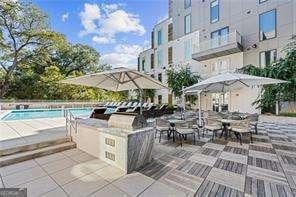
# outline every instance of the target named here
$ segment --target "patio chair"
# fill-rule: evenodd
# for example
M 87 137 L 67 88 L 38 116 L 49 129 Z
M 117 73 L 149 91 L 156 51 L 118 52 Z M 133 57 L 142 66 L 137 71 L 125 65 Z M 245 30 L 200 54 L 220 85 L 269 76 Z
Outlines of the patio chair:
M 159 143 L 161 142 L 161 138 L 163 133 L 167 132 L 167 139 L 169 139 L 170 132 L 171 132 L 170 124 L 166 119 L 160 118 L 156 118 L 156 129 L 155 138 L 157 137 L 157 133 L 159 133 Z
M 192 124 L 190 122 L 186 122 L 184 123 L 176 123 L 175 126 L 175 130 L 174 130 L 179 139 L 181 147 L 182 147 L 183 143 L 183 141 L 187 140 L 188 139 L 188 135 L 192 135 L 193 137 L 193 141 L 195 145 L 195 135 L 196 131 L 193 127 L 192 129 Z
M 205 124 L 203 130 L 203 137 L 204 135 L 204 131 L 205 131 L 209 132 L 208 131 L 212 132 L 212 139 L 213 141 L 216 135 L 217 137 L 217 132 L 220 130 L 222 130 L 222 125 L 218 118 L 215 116 L 210 116 L 205 118 Z
M 253 127 L 254 129 L 254 133 L 257 134 L 258 134 L 258 128 L 257 130 L 258 126 L 258 122 L 259 116 L 256 112 L 255 114 L 251 114 L 247 116 L 247 120 L 248 118 L 250 122 L 250 127 Z
M 242 136 L 246 134 L 249 134 L 250 136 L 250 141 L 252 144 L 252 132 L 250 130 L 250 121 L 249 119 L 245 119 L 245 120 L 236 121 L 231 123 L 229 129 L 234 132 L 238 139 L 239 139 L 241 146 L 242 144 Z

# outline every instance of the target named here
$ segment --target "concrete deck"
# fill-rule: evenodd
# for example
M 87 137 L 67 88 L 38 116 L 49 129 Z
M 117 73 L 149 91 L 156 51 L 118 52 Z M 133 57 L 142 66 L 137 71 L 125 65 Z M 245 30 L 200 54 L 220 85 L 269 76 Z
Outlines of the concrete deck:
M 28 187 L 28 196 L 157 196 L 264 196 L 296 196 L 296 135 L 295 128 L 276 128 L 272 125 L 260 125 L 259 134 L 254 136 L 254 142 L 241 145 L 233 140 L 227 141 L 220 139 L 213 142 L 209 141 L 210 135 L 206 135 L 194 144 L 185 143 L 183 147 L 178 146 L 178 143 L 164 140 L 159 144 L 157 138 L 153 153 L 153 162 L 132 174 L 124 175 L 122 171 L 103 162 L 77 149 L 70 150 L 17 164 L 0 168 L 1 180 L 0 187 Z
M 13 147 L 40 142 L 44 141 L 57 139 L 62 138 L 66 136 L 65 122 L 65 118 L 46 118 L 42 119 L 21 120 L 13 121 L 0 121 L 0 149 L 4 149 Z

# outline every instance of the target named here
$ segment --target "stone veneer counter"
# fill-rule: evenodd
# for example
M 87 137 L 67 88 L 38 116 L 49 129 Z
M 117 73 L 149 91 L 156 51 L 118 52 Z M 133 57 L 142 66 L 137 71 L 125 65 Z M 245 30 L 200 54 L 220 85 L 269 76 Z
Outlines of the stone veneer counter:
M 77 132 L 73 132 L 72 135 L 73 141 L 76 142 L 78 148 L 102 160 L 123 170 L 127 173 L 131 172 L 138 169 L 151 161 L 151 154 L 153 146 L 154 141 L 155 129 L 152 127 L 146 127 L 134 130 L 128 129 L 117 128 L 108 126 L 108 122 L 106 120 L 102 120 L 90 118 L 86 119 L 77 119 Z

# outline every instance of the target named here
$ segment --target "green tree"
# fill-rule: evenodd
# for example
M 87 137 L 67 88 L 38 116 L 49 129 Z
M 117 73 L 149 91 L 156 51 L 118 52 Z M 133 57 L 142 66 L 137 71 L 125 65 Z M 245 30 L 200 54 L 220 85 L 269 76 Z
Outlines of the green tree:
M 0 64 L 2 69 L 3 75 L 0 82 L 0 98 L 2 98 L 7 92 L 17 69 L 22 63 L 31 57 L 42 53 L 51 47 L 56 43 L 60 43 L 64 42 L 64 38 L 59 34 L 48 29 L 48 19 L 46 15 L 37 8 L 31 4 L 26 4 L 10 1 L 0 2 L 0 50 L 1 48 L 0 57 Z
M 179 70 L 175 70 L 171 69 L 167 70 L 167 77 L 168 87 L 172 89 L 172 91 L 176 97 L 180 97 L 182 94 L 182 88 L 190 86 L 198 82 L 200 78 L 199 75 L 197 75 L 193 73 L 187 68 L 182 68 Z
M 262 91 L 261 97 L 256 100 L 254 104 L 257 104 L 261 108 L 263 112 L 272 112 L 274 113 L 276 101 L 295 101 L 296 99 L 296 41 L 292 40 L 284 49 L 285 57 L 278 60 L 271 65 L 264 68 L 261 68 L 251 65 L 244 67 L 240 70 L 244 73 L 258 76 L 275 78 L 285 80 L 290 83 L 285 83 L 277 85 L 264 85 Z

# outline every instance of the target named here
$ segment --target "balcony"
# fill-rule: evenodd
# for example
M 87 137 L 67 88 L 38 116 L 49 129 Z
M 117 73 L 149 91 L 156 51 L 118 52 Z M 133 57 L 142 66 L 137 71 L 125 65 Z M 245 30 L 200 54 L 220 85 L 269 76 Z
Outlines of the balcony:
M 228 34 L 224 36 L 220 36 L 200 43 L 193 46 L 193 50 L 192 59 L 194 59 L 198 61 L 202 61 L 231 54 L 243 51 L 242 42 L 242 37 L 236 30 L 235 32 Z

